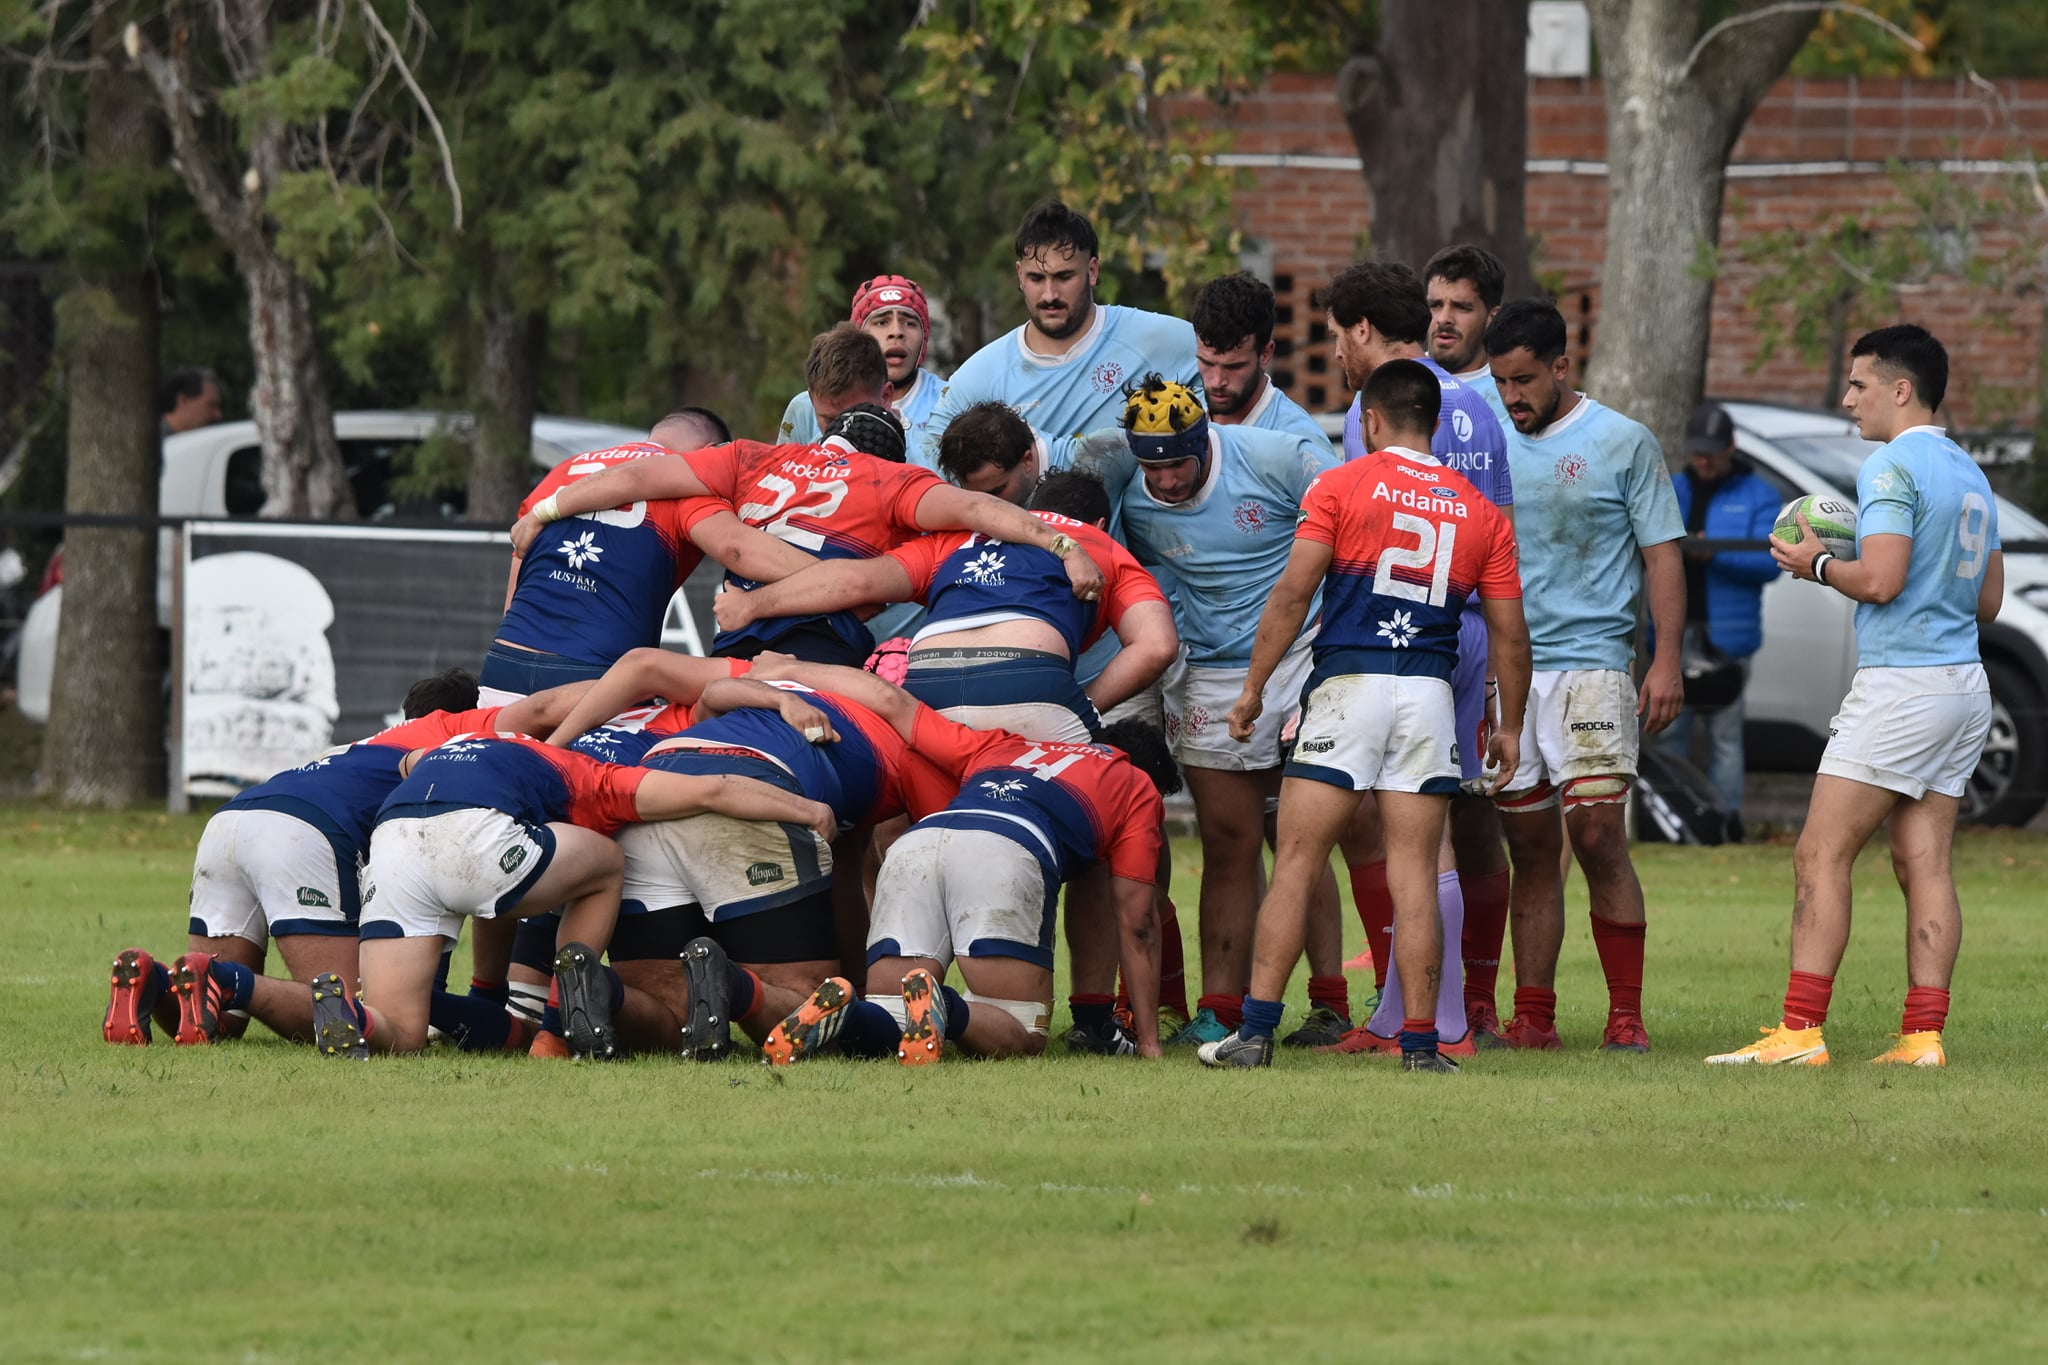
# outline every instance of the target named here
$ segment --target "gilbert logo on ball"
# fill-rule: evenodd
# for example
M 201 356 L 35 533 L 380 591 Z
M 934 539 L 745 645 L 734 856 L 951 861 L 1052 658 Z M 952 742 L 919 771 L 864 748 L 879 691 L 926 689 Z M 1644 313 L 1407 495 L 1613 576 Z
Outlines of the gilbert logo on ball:
M 1830 494 L 1813 494 L 1792 500 L 1781 509 L 1772 532 L 1774 537 L 1789 544 L 1797 543 L 1802 536 L 1796 519 L 1803 512 L 1809 525 L 1828 551 L 1843 559 L 1854 559 L 1857 554 L 1856 530 L 1858 509 L 1853 501 Z

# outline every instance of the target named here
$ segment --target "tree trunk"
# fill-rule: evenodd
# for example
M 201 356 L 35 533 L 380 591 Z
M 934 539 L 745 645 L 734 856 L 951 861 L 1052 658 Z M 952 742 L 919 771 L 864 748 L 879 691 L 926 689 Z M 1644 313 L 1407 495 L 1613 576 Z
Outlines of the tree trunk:
M 526 310 L 518 303 L 509 261 L 500 261 L 492 271 L 481 332 L 479 370 L 472 385 L 476 421 L 468 485 L 467 518 L 508 525 L 515 518 L 518 505 L 538 480 L 532 457 L 532 424 L 536 406 L 537 374 L 545 352 L 547 329 L 545 314 Z
M 1600 305 L 1587 385 L 1601 401 L 1647 425 L 1672 460 L 1678 457 L 1686 418 L 1702 396 L 1714 279 L 1703 266 L 1717 242 L 1727 159 L 1748 116 L 1816 23 L 1816 11 L 1792 11 L 1742 20 L 1701 46 L 1703 0 L 1589 0 L 1605 87 L 1609 200 Z
M 293 267 L 274 253 L 266 250 L 236 254 L 248 298 L 250 335 L 255 375 L 250 408 L 263 450 L 264 517 L 354 520 L 358 511 L 342 462 L 334 428 L 333 412 L 317 348 L 317 326 L 309 289 Z
M 159 633 L 156 620 L 157 537 L 150 529 L 72 528 L 66 537 L 64 594 L 42 778 L 43 788 L 63 801 L 116 806 L 162 795 L 166 769 Z M 157 300 L 144 253 L 132 248 L 109 253 L 85 246 L 74 255 L 75 280 L 62 306 L 65 378 L 69 402 L 67 512 L 151 517 L 156 512 L 160 451 L 155 397 L 158 338 Z M 159 160 L 153 102 L 145 84 L 119 67 L 120 37 L 132 5 L 103 0 L 93 15 L 92 50 L 97 64 L 88 79 L 83 178 L 84 213 L 117 242 L 138 243 L 146 240 L 144 178 Z
M 1527 133 L 1525 57 L 1528 0 L 1384 0 L 1375 51 L 1351 57 L 1338 76 L 1338 102 L 1360 155 L 1372 203 L 1371 238 L 1374 256 L 1420 268 L 1440 247 L 1459 242 L 1479 245 L 1499 256 L 1507 270 L 1507 297 L 1529 293 L 1531 276 L 1524 212 Z

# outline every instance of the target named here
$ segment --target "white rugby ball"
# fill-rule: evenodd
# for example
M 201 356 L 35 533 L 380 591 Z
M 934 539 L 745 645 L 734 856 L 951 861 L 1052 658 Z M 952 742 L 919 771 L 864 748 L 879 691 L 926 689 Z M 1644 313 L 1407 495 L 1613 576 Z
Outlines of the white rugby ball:
M 1828 551 L 1842 559 L 1849 560 L 1857 557 L 1857 507 L 1854 501 L 1830 494 L 1811 494 L 1789 501 L 1780 511 L 1773 530 L 1774 537 L 1789 544 L 1796 544 L 1802 538 L 1797 518 L 1803 512 L 1809 525 Z

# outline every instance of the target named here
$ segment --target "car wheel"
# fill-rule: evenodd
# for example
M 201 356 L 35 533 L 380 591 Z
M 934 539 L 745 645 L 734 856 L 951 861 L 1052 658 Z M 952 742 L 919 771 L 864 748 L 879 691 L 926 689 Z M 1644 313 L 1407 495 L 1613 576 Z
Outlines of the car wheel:
M 1964 820 L 1977 824 L 2011 826 L 2026 824 L 2048 800 L 2048 717 L 2043 714 L 2041 697 L 2022 672 L 2001 660 L 1987 660 L 1984 665 L 1992 694 L 1992 718 L 1983 753 L 1966 787 L 1959 812 Z

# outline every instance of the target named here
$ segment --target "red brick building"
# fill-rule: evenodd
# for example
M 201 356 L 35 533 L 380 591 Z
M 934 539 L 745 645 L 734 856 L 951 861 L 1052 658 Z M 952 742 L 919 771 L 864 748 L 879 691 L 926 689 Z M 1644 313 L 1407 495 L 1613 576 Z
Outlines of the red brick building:
M 1831 226 L 1843 212 L 1901 202 L 1887 163 L 1942 164 L 1959 176 L 2008 175 L 2001 162 L 2016 141 L 1980 94 L 1960 81 L 1848 80 L 1780 81 L 1756 111 L 1733 154 L 1722 221 L 1723 252 L 1763 230 Z M 1328 76 L 1283 75 L 1216 117 L 1236 134 L 1231 161 L 1248 168 L 1253 187 L 1239 198 L 1242 227 L 1270 254 L 1283 316 L 1275 375 L 1293 398 L 1318 411 L 1341 404 L 1321 317 L 1309 305 L 1310 293 L 1356 255 L 1371 218 L 1369 197 Z M 1574 347 L 1583 362 L 1597 321 L 1607 195 L 1603 94 L 1598 80 L 1532 78 L 1530 85 L 1527 216 L 1539 276 L 1564 285 L 1559 303 L 1574 326 Z M 1955 359 L 1950 402 L 1959 425 L 1977 428 L 2010 414 L 2029 421 L 2042 308 L 2040 298 L 1996 299 L 1983 290 L 1945 284 L 1915 296 L 1909 315 L 1947 340 Z M 1724 267 L 1717 287 L 1707 388 L 1712 393 L 1812 404 L 1823 401 L 1828 369 L 1784 352 L 1759 367 L 1757 323 L 1744 304 L 1758 269 L 1735 262 Z M 1998 83 L 2026 142 L 2048 154 L 2048 80 Z M 1673 250 L 1691 258 L 1691 244 L 1674 243 Z

